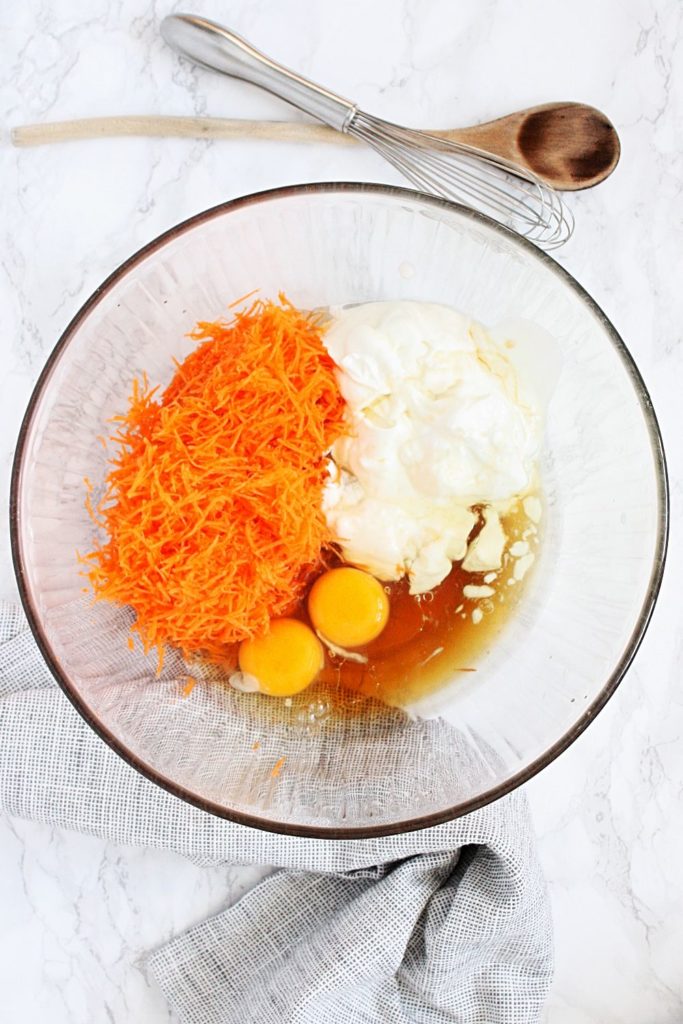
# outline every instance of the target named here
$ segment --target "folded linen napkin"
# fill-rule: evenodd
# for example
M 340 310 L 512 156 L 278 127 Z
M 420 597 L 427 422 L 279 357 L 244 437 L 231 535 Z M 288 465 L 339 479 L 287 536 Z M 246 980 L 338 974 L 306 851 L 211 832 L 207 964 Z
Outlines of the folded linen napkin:
M 86 725 L 57 686 L 43 662 L 19 608 L 0 601 L 0 807 L 8 813 L 61 825 L 121 842 L 172 849 L 200 863 L 269 864 L 283 869 L 264 880 L 232 907 L 183 934 L 148 957 L 147 965 L 182 1024 L 442 1024 L 533 1024 L 539 1020 L 552 972 L 551 930 L 548 897 L 537 859 L 526 802 L 519 792 L 456 821 L 409 834 L 369 840 L 326 841 L 274 835 L 218 819 L 183 802 L 147 781 L 115 754 Z

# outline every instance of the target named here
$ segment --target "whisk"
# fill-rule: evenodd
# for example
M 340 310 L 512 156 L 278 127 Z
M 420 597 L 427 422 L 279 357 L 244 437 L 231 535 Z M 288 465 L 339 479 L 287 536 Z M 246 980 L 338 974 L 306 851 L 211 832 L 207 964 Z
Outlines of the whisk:
M 236 34 L 213 22 L 196 16 L 180 14 L 166 17 L 161 24 L 162 35 L 168 44 L 181 54 L 204 66 L 262 87 L 332 127 L 365 142 L 379 153 L 418 189 L 470 206 L 492 217 L 548 251 L 561 246 L 573 233 L 573 218 L 557 193 L 544 182 L 510 162 L 471 147 L 442 139 L 371 116 L 354 104 L 272 61 Z

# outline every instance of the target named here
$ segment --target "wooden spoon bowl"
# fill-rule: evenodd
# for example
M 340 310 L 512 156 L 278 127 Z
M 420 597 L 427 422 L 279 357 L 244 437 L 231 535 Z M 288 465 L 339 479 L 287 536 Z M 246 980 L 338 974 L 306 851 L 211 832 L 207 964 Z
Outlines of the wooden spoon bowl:
M 497 154 L 531 171 L 556 189 L 572 191 L 592 187 L 605 179 L 616 168 L 620 155 L 620 141 L 614 126 L 602 112 L 593 107 L 578 103 L 566 102 L 540 105 L 471 128 L 441 133 L 446 137 Z

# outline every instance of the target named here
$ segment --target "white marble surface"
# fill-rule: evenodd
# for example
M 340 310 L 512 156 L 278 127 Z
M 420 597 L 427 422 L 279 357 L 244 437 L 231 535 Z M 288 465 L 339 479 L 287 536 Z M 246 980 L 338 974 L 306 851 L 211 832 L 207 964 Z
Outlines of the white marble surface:
M 682 287 L 683 6 L 676 0 L 576 0 L 569 6 L 537 0 L 416 0 L 334 3 L 330 0 L 240 0 L 228 5 L 198 0 L 188 7 L 229 23 L 266 51 L 359 101 L 366 109 L 416 125 L 457 125 L 552 99 L 586 100 L 608 111 L 624 142 L 622 161 L 609 183 L 570 200 L 578 219 L 575 237 L 558 258 L 592 293 L 621 331 L 644 373 L 662 424 L 672 477 L 673 531 L 668 572 L 650 631 L 630 673 L 606 709 L 573 747 L 529 785 L 556 921 L 557 974 L 546 1017 L 553 1024 L 679 1024 L 683 1017 L 683 700 L 679 681 L 683 652 L 678 571 L 683 555 Z M 299 181 L 333 179 L 398 180 L 373 154 L 339 149 L 171 140 L 120 139 L 16 151 L 9 146 L 5 129 L 19 123 L 110 113 L 149 113 L 287 117 L 290 110 L 264 93 L 179 63 L 159 40 L 158 23 L 174 5 L 168 0 L 26 0 L 4 6 L 0 16 L 2 78 L 0 341 L 0 452 L 3 504 L 19 420 L 38 372 L 63 327 L 100 280 L 132 251 L 178 220 L 204 207 L 248 191 Z M 239 896 L 259 873 L 240 868 L 200 869 L 171 854 L 118 847 L 30 822 L 0 819 L 0 1020 L 26 1023 L 85 1024 L 169 1021 L 164 1001 L 135 966 L 140 954 Z M 0 597 L 16 594 L 4 530 L 0 551 Z

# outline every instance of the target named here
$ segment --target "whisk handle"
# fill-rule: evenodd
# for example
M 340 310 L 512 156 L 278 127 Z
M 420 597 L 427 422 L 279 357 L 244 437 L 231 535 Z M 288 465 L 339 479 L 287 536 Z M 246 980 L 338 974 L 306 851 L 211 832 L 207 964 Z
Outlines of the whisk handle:
M 344 131 L 356 110 L 355 104 L 329 91 L 271 60 L 233 32 L 209 20 L 193 15 L 180 14 L 168 16 L 161 23 L 161 33 L 166 42 L 179 53 L 204 66 L 261 87 L 338 130 Z

